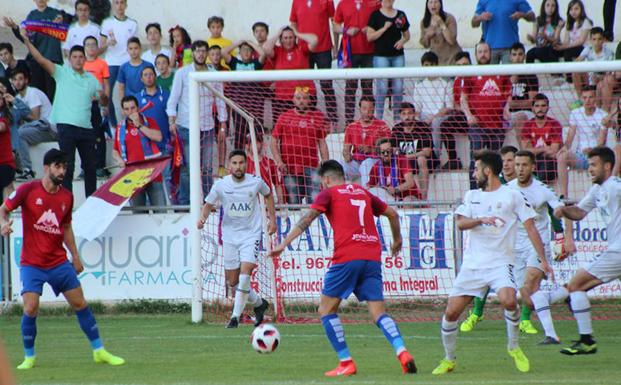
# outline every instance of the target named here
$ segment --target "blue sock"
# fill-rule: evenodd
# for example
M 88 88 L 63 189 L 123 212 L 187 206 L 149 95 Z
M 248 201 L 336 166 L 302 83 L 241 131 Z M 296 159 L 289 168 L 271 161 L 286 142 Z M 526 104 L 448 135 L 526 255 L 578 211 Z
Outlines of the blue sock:
M 328 315 L 321 317 L 321 319 L 324 329 L 329 340 L 341 361 L 351 360 L 351 356 L 345 340 L 344 330 L 340 320 L 337 314 L 328 314 Z
M 81 328 L 86 335 L 90 342 L 92 348 L 95 350 L 103 348 L 103 344 L 99 336 L 99 333 L 96 321 L 89 307 L 83 309 L 76 312 L 77 318 Z
M 379 328 L 381 329 L 386 338 L 391 344 L 397 355 L 406 350 L 405 346 L 398 327 L 395 321 L 391 317 L 386 314 L 382 314 L 378 319 L 376 323 Z
M 36 317 L 31 317 L 23 313 L 21 327 L 23 342 L 24 347 L 25 357 L 35 357 L 35 352 L 34 345 L 37 332 L 36 323 Z

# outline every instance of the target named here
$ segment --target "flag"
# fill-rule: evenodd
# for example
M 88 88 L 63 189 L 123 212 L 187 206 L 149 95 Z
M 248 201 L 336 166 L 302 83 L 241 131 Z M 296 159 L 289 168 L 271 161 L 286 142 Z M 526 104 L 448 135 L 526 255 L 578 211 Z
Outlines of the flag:
M 73 216 L 73 227 L 75 235 L 91 241 L 104 232 L 117 215 L 125 203 L 144 188 L 148 184 L 161 174 L 169 161 L 169 157 L 165 156 L 138 162 L 128 163 L 124 169 L 95 191 L 80 207 Z
M 344 29 L 342 36 L 341 44 L 340 44 L 337 57 L 337 62 L 338 68 L 352 68 L 351 55 L 351 51 L 350 36 L 346 34 L 346 29 Z
M 31 33 L 38 32 L 64 42 L 67 38 L 69 25 L 68 24 L 62 23 L 58 23 L 50 21 L 42 20 L 26 20 L 21 23 L 21 27 L 25 29 L 26 31 Z
M 177 203 L 178 192 L 180 181 L 181 168 L 187 163 L 183 156 L 183 143 L 179 138 L 177 133 L 173 133 L 171 137 L 169 144 L 170 148 L 168 153 L 172 153 L 171 168 L 171 176 L 168 187 L 170 192 L 171 197 L 171 202 Z

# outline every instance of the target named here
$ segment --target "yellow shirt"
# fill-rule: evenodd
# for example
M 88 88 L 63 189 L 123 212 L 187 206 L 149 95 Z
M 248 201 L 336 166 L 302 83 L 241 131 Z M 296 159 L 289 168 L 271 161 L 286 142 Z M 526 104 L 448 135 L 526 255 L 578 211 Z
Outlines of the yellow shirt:
M 207 41 L 209 46 L 217 45 L 223 49 L 233 44 L 232 40 L 225 38 L 221 36 L 222 37 L 216 38 L 210 37 Z M 221 65 L 229 69 L 223 57 L 221 61 Z M 237 56 L 237 50 L 235 50 L 231 52 L 231 56 Z M 211 62 L 208 57 L 207 62 L 207 63 L 211 63 Z

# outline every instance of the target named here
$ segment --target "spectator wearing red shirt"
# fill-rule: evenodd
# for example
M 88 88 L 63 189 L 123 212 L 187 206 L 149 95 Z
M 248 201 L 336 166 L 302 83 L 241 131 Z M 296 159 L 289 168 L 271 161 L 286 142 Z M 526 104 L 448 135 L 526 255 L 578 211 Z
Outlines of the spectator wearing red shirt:
M 474 169 L 474 153 L 484 148 L 497 152 L 502 147 L 505 137 L 505 132 L 502 119 L 505 105 L 508 101 L 512 85 L 509 76 L 479 76 L 463 78 L 463 86 L 460 93 L 460 101 L 461 107 L 467 118 L 469 126 L 469 136 L 471 156 L 470 169 L 470 189 L 476 189 L 477 185 L 472 176 Z M 478 43 L 475 49 L 476 58 L 479 65 L 489 65 L 491 60 L 491 49 L 487 43 Z
M 11 132 L 10 130 L 11 124 L 10 120 L 11 116 L 9 107 L 6 99 L 14 98 L 10 94 L 0 92 L 0 148 L 3 148 L 0 152 L 0 198 L 4 198 L 4 190 L 11 186 L 15 178 L 16 170 L 16 166 L 11 144 Z
M 256 141 L 257 151 L 259 158 L 260 174 L 262 178 L 269 187 L 276 189 L 277 203 L 283 204 L 286 203 L 283 178 L 281 173 L 277 166 L 275 161 L 264 154 L 264 144 L 263 135 L 260 133 L 256 133 Z M 253 152 L 250 134 L 248 134 L 246 141 L 247 166 L 246 173 L 255 174 L 255 164 L 253 158 Z
M 389 137 L 391 133 L 387 123 L 374 117 L 375 102 L 372 96 L 364 96 L 359 100 L 360 115 L 360 119 L 348 125 L 345 131 L 345 136 L 343 148 L 344 167 L 346 178 L 350 181 L 361 177 L 361 183 L 365 185 L 368 180 L 368 172 L 372 166 L 376 161 L 376 143 L 379 138 Z
M 162 134 L 155 120 L 138 113 L 138 101 L 135 97 L 130 95 L 123 98 L 121 102 L 124 118 L 117 127 L 113 150 L 113 157 L 122 169 L 129 163 L 137 162 L 162 155 L 156 143 L 162 141 Z M 154 206 L 164 206 L 166 203 L 162 177 L 160 174 L 155 180 L 144 187 L 144 189 L 131 199 L 130 204 L 134 207 L 146 205 L 148 196 L 149 205 Z
M 268 40 L 263 47 L 267 58 L 273 61 L 275 71 L 276 70 L 309 69 L 310 52 L 317 46 L 318 42 L 317 35 L 309 33 L 303 33 L 297 32 L 290 27 L 282 27 L 277 36 Z M 292 102 L 296 88 L 301 87 L 305 88 L 312 97 L 314 105 L 316 92 L 313 81 L 309 80 L 291 80 L 289 81 L 279 81 L 275 82 L 275 96 L 273 102 L 273 115 L 274 121 L 278 121 L 279 116 L 286 111 L 290 110 L 293 106 Z M 301 44 L 300 40 L 305 43 L 307 44 Z M 275 45 L 279 42 L 280 46 Z
M 309 92 L 302 88 L 297 88 L 294 93 L 293 100 L 294 108 L 284 113 L 280 116 L 272 133 L 271 151 L 278 168 L 283 174 L 289 203 L 294 204 L 302 203 L 302 199 L 306 198 L 307 203 L 311 203 L 314 197 L 319 191 L 320 187 L 316 177 L 316 169 L 319 165 L 318 151 L 322 161 L 329 160 L 329 153 L 325 138 L 327 134 L 327 125 L 323 113 L 311 107 L 311 100 Z
M 371 170 L 367 186 L 373 194 L 386 201 L 398 201 L 396 200 L 410 201 L 422 198 L 415 181 L 414 175 L 407 158 L 398 155 L 392 146 L 390 138 L 380 138 L 377 143 L 380 160 Z
M 331 32 L 332 30 L 331 26 L 335 15 L 335 9 L 333 0 L 293 0 L 289 20 L 293 29 L 301 33 L 310 33 L 316 35 L 318 40 L 317 46 L 310 48 L 310 60 L 309 64 L 310 68 L 329 69 L 331 68 L 333 56 L 336 59 L 336 47 L 332 42 Z M 337 122 L 337 106 L 334 88 L 331 80 L 322 80 L 320 83 L 322 92 L 324 96 L 326 108 L 326 115 L 331 122 Z M 335 43 L 339 40 L 335 32 L 334 39 Z M 304 41 L 300 44 L 305 45 Z
M 334 19 L 334 29 L 336 33 L 349 35 L 351 54 L 351 68 L 373 68 L 373 60 L 374 44 L 368 41 L 366 33 L 368 28 L 368 22 L 371 14 L 380 8 L 381 4 L 381 0 L 341 0 L 338 4 Z M 345 99 L 345 116 L 347 124 L 353 122 L 355 113 L 355 101 L 358 84 L 358 79 L 346 80 Z M 360 79 L 362 95 L 372 95 L 373 91 L 372 79 Z
M 532 109 L 535 117 L 526 122 L 523 128 L 520 140 L 522 149 L 530 151 L 535 154 L 536 162 L 536 173 L 539 179 L 548 184 L 552 183 L 556 178 L 556 157 L 562 145 L 562 125 L 555 119 L 547 116 L 549 109 L 549 100 L 546 95 L 539 93 L 533 98 Z

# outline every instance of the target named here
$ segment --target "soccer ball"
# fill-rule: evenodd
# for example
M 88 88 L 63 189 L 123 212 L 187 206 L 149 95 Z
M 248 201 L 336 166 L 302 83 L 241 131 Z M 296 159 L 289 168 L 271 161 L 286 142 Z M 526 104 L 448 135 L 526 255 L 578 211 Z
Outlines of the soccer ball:
M 278 330 L 271 324 L 261 324 L 253 330 L 251 337 L 251 341 L 253 349 L 259 353 L 265 354 L 267 353 L 271 353 L 276 350 L 279 344 L 280 334 Z

